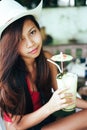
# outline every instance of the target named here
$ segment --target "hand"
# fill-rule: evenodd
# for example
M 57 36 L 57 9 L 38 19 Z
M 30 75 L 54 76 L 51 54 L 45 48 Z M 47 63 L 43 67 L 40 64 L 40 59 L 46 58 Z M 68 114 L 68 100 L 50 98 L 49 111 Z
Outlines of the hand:
M 53 95 L 49 101 L 48 104 L 48 108 L 51 113 L 52 113 L 59 110 L 64 108 L 76 102 L 74 100 L 73 102 L 72 96 L 74 96 L 70 93 L 67 93 L 67 90 L 69 89 L 60 89 L 56 90 L 53 94 Z M 65 94 L 65 92 L 66 92 L 66 93 Z

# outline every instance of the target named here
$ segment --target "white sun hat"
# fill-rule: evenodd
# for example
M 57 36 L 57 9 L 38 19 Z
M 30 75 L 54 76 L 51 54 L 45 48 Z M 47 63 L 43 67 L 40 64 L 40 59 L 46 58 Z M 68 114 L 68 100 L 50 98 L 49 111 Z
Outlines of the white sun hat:
M 19 19 L 24 16 L 31 15 L 32 15 L 37 19 L 35 20 L 39 20 L 41 14 L 42 8 L 42 6 L 43 0 L 41 0 L 41 1 L 37 7 L 33 9 L 28 9 L 25 7 L 21 5 L 17 2 L 14 0 L 1 0 L 0 3 L 0 38 L 1 36 L 1 35 L 5 28 L 9 26 L 10 24 L 18 19 Z

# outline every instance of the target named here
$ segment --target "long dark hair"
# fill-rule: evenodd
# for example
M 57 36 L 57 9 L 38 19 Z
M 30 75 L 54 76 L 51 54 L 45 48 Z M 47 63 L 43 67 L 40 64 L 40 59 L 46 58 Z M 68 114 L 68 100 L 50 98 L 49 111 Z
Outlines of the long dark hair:
M 0 42 L 0 105 L 2 117 L 4 112 L 9 113 L 11 113 L 13 117 L 13 115 L 21 115 L 21 116 L 27 113 L 29 113 L 33 111 L 33 107 L 31 97 L 29 93 L 26 81 L 26 77 L 28 73 L 26 67 L 25 63 L 19 55 L 18 52 L 18 48 L 19 42 L 21 35 L 23 26 L 25 19 L 29 19 L 33 21 L 39 30 L 40 30 L 39 24 L 37 22 L 33 16 L 29 15 L 19 19 L 7 27 L 2 34 Z M 41 98 L 42 96 L 42 101 L 48 101 L 51 95 L 51 81 L 50 70 L 48 65 L 46 61 L 46 56 L 45 58 L 43 50 L 42 48 L 40 54 L 36 59 L 37 72 L 36 85 L 39 92 L 40 90 Z

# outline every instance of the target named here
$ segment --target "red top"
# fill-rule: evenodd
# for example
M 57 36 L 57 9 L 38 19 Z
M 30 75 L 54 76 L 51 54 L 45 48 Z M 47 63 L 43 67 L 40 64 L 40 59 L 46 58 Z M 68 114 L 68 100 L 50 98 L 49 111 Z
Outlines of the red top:
M 33 109 L 34 111 L 41 107 L 41 103 L 40 94 L 38 91 L 31 91 L 30 88 L 30 84 L 28 78 L 27 80 L 28 90 L 29 90 L 31 97 L 33 105 Z
M 34 111 L 40 108 L 41 106 L 40 93 L 37 91 L 31 91 L 30 88 L 30 84 L 28 78 L 27 80 L 28 90 L 29 90 L 31 97 L 33 105 L 33 111 Z M 8 122 L 12 122 L 11 118 L 5 113 L 4 114 L 4 120 Z

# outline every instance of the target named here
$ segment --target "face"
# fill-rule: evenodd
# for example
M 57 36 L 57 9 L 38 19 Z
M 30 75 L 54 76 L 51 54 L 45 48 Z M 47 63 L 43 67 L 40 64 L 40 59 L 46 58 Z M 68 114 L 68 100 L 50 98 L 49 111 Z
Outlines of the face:
M 33 59 L 37 57 L 40 53 L 41 48 L 42 44 L 42 39 L 40 31 L 36 26 L 33 21 L 29 20 L 25 20 L 23 27 L 22 33 L 22 37 L 19 44 L 19 50 L 18 50 L 20 55 L 21 55 L 24 60 L 29 59 L 27 60 L 32 59 Z

